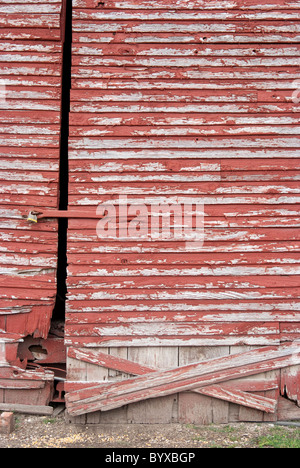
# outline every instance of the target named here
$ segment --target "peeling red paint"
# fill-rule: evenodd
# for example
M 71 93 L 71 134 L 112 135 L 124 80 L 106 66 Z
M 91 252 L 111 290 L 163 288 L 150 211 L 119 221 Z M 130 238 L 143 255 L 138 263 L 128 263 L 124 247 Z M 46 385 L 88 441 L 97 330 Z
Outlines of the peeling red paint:
M 167 369 L 207 359 L 212 355 L 232 354 L 246 346 L 280 345 L 299 338 L 299 172 L 299 110 L 293 96 L 299 58 L 299 4 L 278 0 L 263 2 L 247 1 L 157 0 L 150 2 L 131 0 L 97 2 L 93 0 L 73 0 L 73 52 L 69 152 L 69 210 L 86 209 L 84 219 L 68 219 L 68 292 L 65 343 L 68 348 L 67 407 L 73 416 L 91 412 L 90 421 L 106 421 L 103 411 L 123 407 L 114 415 L 125 422 L 140 421 L 145 408 L 151 408 L 151 421 L 189 420 L 187 413 L 197 396 L 199 404 L 193 413 L 199 414 L 204 396 L 179 393 L 178 414 L 174 416 L 174 400 L 165 400 L 164 410 L 156 400 L 137 407 L 128 403 L 169 394 L 150 387 L 151 375 L 146 375 L 144 391 L 128 390 L 135 367 Z M 127 196 L 134 207 L 178 203 L 193 197 L 195 202 L 204 202 L 205 239 L 203 244 L 193 251 L 186 249 L 184 239 L 158 240 L 148 231 L 136 238 L 122 238 L 117 234 L 128 227 L 123 219 L 109 226 L 104 240 L 98 237 L 95 215 L 99 203 L 107 203 L 117 211 L 121 196 Z M 276 420 L 280 370 L 276 370 L 276 384 L 270 382 L 268 374 L 261 374 L 251 388 L 257 392 L 246 401 L 244 380 L 235 380 L 231 387 L 206 387 L 202 394 L 254 408 L 255 417 Z M 108 381 L 116 391 L 116 404 L 102 404 Z M 239 420 L 251 420 L 254 414 L 240 409 Z M 229 411 L 224 402 L 222 417 L 228 422 Z M 263 383 L 269 390 L 257 399 Z M 98 382 L 99 386 L 89 385 L 85 380 Z M 180 385 L 169 392 L 180 393 Z
M 161 422 L 190 422 L 191 415 L 201 415 L 210 404 L 210 422 L 253 420 L 273 421 L 285 414 L 299 416 L 295 408 L 283 406 L 281 396 L 299 403 L 299 277 L 300 273 L 299 146 L 299 4 L 293 1 L 271 0 L 261 3 L 254 0 L 119 0 L 73 0 L 72 80 L 69 137 L 69 207 L 58 209 L 62 115 L 62 73 L 66 10 L 65 1 L 28 0 L 26 5 L 0 0 L 0 138 L 0 402 L 18 403 L 27 389 L 25 404 L 47 406 L 50 401 L 64 402 L 63 391 L 67 391 L 67 407 L 71 416 L 85 416 L 84 422 Z M 204 243 L 194 244 L 183 229 L 175 239 L 159 238 L 150 228 L 138 233 L 135 209 L 191 203 L 204 206 Z M 68 289 L 65 331 L 50 329 L 57 292 L 58 218 L 68 218 Z M 100 239 L 98 206 L 106 203 L 119 216 Z M 67 381 L 54 385 L 54 375 L 63 375 L 67 352 Z M 206 378 L 200 373 L 214 363 L 216 372 Z M 132 208 L 126 221 L 124 196 Z M 136 236 L 123 235 L 131 225 Z M 167 219 L 161 219 L 161 229 L 167 225 Z M 240 405 L 233 412 L 230 403 Z M 198 226 L 194 217 L 190 228 Z M 215 399 L 223 401 L 214 408 Z M 248 347 L 258 348 L 247 354 Z
M 1 226 L 0 243 L 0 351 L 0 402 L 15 405 L 33 405 L 47 406 L 52 399 L 54 388 L 54 372 L 45 370 L 41 366 L 36 370 L 26 369 L 28 356 L 22 355 L 20 347 L 29 335 L 35 344 L 47 339 L 56 298 L 56 289 L 58 223 L 56 219 L 42 221 L 37 225 L 29 224 L 26 219 L 33 206 L 48 208 L 57 207 L 59 166 L 63 45 L 65 8 L 64 2 L 43 2 L 15 4 L 0 1 L 0 48 L 1 52 L 0 75 L 1 84 L 5 87 L 0 106 L 0 135 L 0 176 L 1 180 L 0 201 Z

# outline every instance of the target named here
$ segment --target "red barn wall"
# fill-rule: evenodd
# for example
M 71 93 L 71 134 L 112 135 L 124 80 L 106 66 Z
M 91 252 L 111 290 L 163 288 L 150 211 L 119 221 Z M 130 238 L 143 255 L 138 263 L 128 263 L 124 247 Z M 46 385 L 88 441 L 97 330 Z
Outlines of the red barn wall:
M 232 421 L 270 421 L 299 418 L 300 313 L 299 307 L 299 3 L 280 0 L 257 1 L 251 0 L 205 1 L 73 0 L 72 79 L 68 156 L 69 174 L 69 213 L 59 215 L 68 217 L 68 290 L 64 340 L 67 353 L 66 405 L 70 419 L 87 423 L 126 422 L 147 423 L 226 423 Z M 0 0 L 0 213 L 0 405 L 23 403 L 47 406 L 53 396 L 53 372 L 38 366 L 37 372 L 26 368 L 27 345 L 40 338 L 42 345 L 60 360 L 65 352 L 48 338 L 57 294 L 58 227 L 55 217 L 28 224 L 27 217 L 31 209 L 58 210 L 62 115 L 63 48 L 66 13 L 66 2 L 33 0 L 13 4 Z M 172 218 L 171 236 L 163 235 L 173 205 L 194 214 L 194 218 Z M 149 216 L 136 218 L 146 210 L 148 215 L 153 206 L 164 211 L 164 217 L 157 212 L 150 222 L 159 220 L 160 230 L 150 229 Z M 193 236 L 202 230 L 202 214 L 204 221 L 204 241 Z
M 73 50 L 69 153 L 69 210 L 86 209 L 86 220 L 70 219 L 68 233 L 68 292 L 65 342 L 69 350 L 67 391 L 69 412 L 91 422 L 227 422 L 231 420 L 268 420 L 278 416 L 195 393 L 154 393 L 124 397 L 121 404 L 103 405 L 98 396 L 112 382 L 111 392 L 125 392 L 128 378 L 142 373 L 141 369 L 130 372 L 133 362 L 152 369 L 165 370 L 266 346 L 278 346 L 299 338 L 299 105 L 297 101 L 297 84 L 299 61 L 299 3 L 278 1 L 258 2 L 250 1 L 116 1 L 74 0 L 73 5 Z M 203 246 L 186 245 L 186 239 L 156 239 L 148 232 L 125 239 L 110 223 L 105 238 L 98 238 L 96 212 L 100 203 L 120 209 L 120 196 L 126 196 L 133 206 L 159 203 L 165 206 L 189 200 L 204 204 L 205 226 Z M 256 376 L 256 382 L 247 383 L 259 394 L 277 399 L 279 394 L 280 369 Z M 100 384 L 93 391 L 91 381 Z
M 37 339 L 47 338 L 56 298 L 56 281 L 58 237 L 58 220 L 41 220 L 38 224 L 26 222 L 31 209 L 58 208 L 61 111 L 61 93 L 65 8 L 64 1 L 47 1 L 29 0 L 25 2 L 13 2 L 0 0 L 0 208 L 0 403 L 45 405 L 50 398 L 53 373 L 41 370 L 34 375 L 25 370 L 26 362 L 21 363 L 18 354 L 18 345 L 28 334 Z

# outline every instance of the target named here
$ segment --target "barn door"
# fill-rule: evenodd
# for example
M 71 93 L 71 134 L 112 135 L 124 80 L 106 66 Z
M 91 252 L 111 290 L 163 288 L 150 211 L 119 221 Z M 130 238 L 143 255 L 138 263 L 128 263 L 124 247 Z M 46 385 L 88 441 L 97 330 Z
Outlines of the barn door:
M 163 1 L 145 2 L 137 0 L 100 2 L 93 0 L 74 0 L 73 5 L 73 54 L 69 149 L 68 289 L 65 341 L 68 351 L 67 380 L 67 407 L 70 415 L 84 417 L 88 413 L 88 421 L 149 422 L 189 421 L 194 418 L 207 422 L 277 418 L 282 367 L 298 364 L 298 346 L 282 346 L 285 341 L 295 341 L 299 336 L 299 195 L 297 176 L 298 120 L 295 113 L 298 108 L 292 83 L 297 76 L 298 54 L 295 31 L 298 12 L 295 5 L 277 0 L 270 2 L 247 2 Z M 84 218 L 76 217 L 77 210 L 85 210 Z M 235 379 L 256 375 L 247 381 Z M 228 375 L 236 381 L 228 385 Z
M 23 403 L 49 413 L 49 401 L 62 401 L 65 390 L 68 414 L 88 422 L 223 422 L 245 420 L 272 420 L 299 417 L 299 325 L 299 136 L 298 32 L 298 10 L 296 4 L 274 0 L 267 3 L 240 1 L 232 3 L 176 0 L 145 2 L 141 0 L 74 0 L 68 4 L 30 0 L 27 5 L 12 5 L 0 0 L 1 31 L 0 94 L 0 208 L 1 212 L 0 255 L 0 408 Z M 69 114 L 69 90 L 71 86 L 71 105 Z

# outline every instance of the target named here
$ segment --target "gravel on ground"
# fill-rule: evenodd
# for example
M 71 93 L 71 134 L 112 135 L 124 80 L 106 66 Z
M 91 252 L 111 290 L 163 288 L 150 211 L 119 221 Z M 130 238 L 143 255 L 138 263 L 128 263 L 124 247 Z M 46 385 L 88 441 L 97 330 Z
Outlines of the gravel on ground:
M 272 447 L 279 443 L 295 445 L 300 448 L 300 428 L 293 426 L 284 427 L 273 424 L 261 423 L 238 423 L 223 425 L 198 426 L 186 424 L 150 425 L 133 424 L 123 425 L 82 425 L 70 424 L 62 413 L 54 418 L 50 417 L 15 414 L 15 430 L 9 435 L 0 435 L 0 448 L 124 448 L 188 448 L 192 449 L 199 448 L 249 448 Z

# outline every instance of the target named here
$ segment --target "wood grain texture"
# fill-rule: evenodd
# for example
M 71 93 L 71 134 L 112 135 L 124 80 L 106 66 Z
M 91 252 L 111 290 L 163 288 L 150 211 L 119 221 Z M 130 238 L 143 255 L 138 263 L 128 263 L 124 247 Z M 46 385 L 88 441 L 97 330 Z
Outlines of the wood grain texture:
M 28 213 L 36 206 L 57 207 L 58 199 L 62 71 L 65 5 L 64 1 L 51 1 L 30 0 L 26 3 L 1 0 L 0 5 L 0 89 L 0 178 L 1 182 L 0 207 L 1 219 L 0 252 L 0 404 L 2 411 L 6 409 L 39 414 L 51 414 L 53 409 L 49 406 L 54 386 L 54 373 L 41 369 L 25 371 L 26 363 L 18 358 L 18 342 L 11 342 L 14 334 L 20 343 L 27 335 L 44 338 L 48 336 L 56 294 L 58 224 L 56 220 L 47 220 L 35 226 L 29 224 L 26 220 Z M 3 354 L 6 360 L 2 364 Z
M 170 395 L 163 385 L 157 393 L 133 385 L 131 396 L 115 394 L 104 409 L 113 411 L 105 415 L 102 398 L 103 384 L 110 382 L 114 389 L 129 388 L 129 361 L 149 369 L 162 369 L 198 362 L 200 353 L 219 357 L 238 347 L 278 345 L 299 338 L 299 231 L 299 106 L 297 102 L 299 54 L 299 3 L 280 0 L 244 1 L 128 0 L 99 2 L 95 0 L 73 0 L 73 51 L 69 149 L 69 210 L 86 209 L 85 219 L 68 219 L 68 290 L 66 324 L 66 344 L 69 348 L 70 378 L 66 388 L 83 400 L 89 380 L 100 384 L 91 390 L 92 400 L 73 410 L 81 419 L 87 410 L 91 422 L 107 422 L 110 414 L 115 421 L 143 422 L 149 414 L 161 422 L 179 421 L 195 423 L 227 422 L 231 420 L 276 420 L 276 402 L 279 397 L 278 368 L 270 366 L 259 380 L 251 408 L 232 406 L 233 388 L 214 386 L 210 390 L 228 401 L 222 402 L 210 396 L 188 392 L 189 387 L 174 386 Z M 192 196 L 194 203 L 204 204 L 204 244 L 186 246 L 186 237 L 156 238 L 151 229 L 141 232 L 127 230 L 132 224 L 123 219 L 107 226 L 105 238 L 98 237 L 96 211 L 99 204 L 108 204 L 116 213 L 125 212 L 121 196 L 126 196 L 132 210 L 157 204 L 164 207 L 166 215 L 171 204 L 183 204 Z M 242 383 L 233 396 L 245 403 L 245 388 Z M 285 379 L 292 395 L 297 393 L 287 370 Z M 45 80 L 42 67 L 38 71 L 40 80 Z M 28 169 L 29 178 L 34 176 L 32 169 Z M 162 228 L 169 220 L 162 220 Z M 112 366 L 108 371 L 105 361 Z
M 195 389 L 194 392 L 205 395 L 225 401 L 229 401 L 236 404 L 257 409 L 269 413 L 274 413 L 276 409 L 276 401 L 259 396 L 247 393 L 240 389 L 235 388 L 234 383 L 225 386 L 220 385 L 208 386 L 201 389 Z M 142 375 L 156 371 L 154 369 L 148 368 L 127 360 L 121 358 L 117 358 L 100 352 L 93 352 L 83 349 L 70 348 L 68 352 L 69 356 L 81 361 L 84 361 L 112 369 L 121 370 L 128 374 Z M 69 384 L 68 386 L 69 390 L 71 387 Z
M 267 317 L 265 309 L 286 299 L 290 307 L 298 309 L 299 247 L 294 243 L 298 241 L 299 176 L 297 159 L 299 151 L 297 104 L 293 101 L 298 57 L 299 4 L 283 2 L 171 2 L 111 1 L 99 4 L 93 0 L 76 0 L 73 5 L 73 54 L 69 154 L 70 159 L 69 194 L 70 209 L 81 206 L 94 213 L 99 203 L 108 203 L 119 209 L 119 195 L 127 195 L 132 205 L 160 203 L 167 206 L 193 195 L 195 203 L 204 202 L 205 240 L 197 252 L 185 251 L 184 237 L 176 239 L 156 239 L 151 232 L 122 237 L 127 228 L 126 221 L 107 229 L 105 240 L 97 237 L 95 216 L 85 220 L 83 229 L 80 220 L 70 219 L 68 237 L 68 294 L 66 338 L 69 344 L 137 346 L 136 331 L 140 337 L 140 345 L 145 346 L 155 339 L 158 346 L 162 344 L 161 331 L 187 346 L 194 339 L 206 306 L 214 310 L 216 324 L 228 317 L 236 323 L 237 309 L 246 322 L 261 323 L 263 319 L 280 323 L 281 311 L 276 307 Z M 223 330 L 213 332 L 217 343 L 232 344 L 230 331 L 223 324 Z M 263 344 L 266 337 L 261 328 L 256 328 L 256 339 Z M 194 312 L 194 335 L 187 319 L 192 308 Z M 292 323 L 300 318 L 296 311 L 288 316 Z M 249 344 L 250 332 L 245 332 L 242 339 Z M 203 321 L 214 322 L 208 311 Z M 221 313 L 228 303 L 235 309 Z M 176 324 L 178 310 L 182 316 L 182 322 Z M 278 338 L 267 332 L 269 340 Z M 205 331 L 202 344 L 209 338 Z M 292 258 L 285 255 L 293 250 Z
M 121 382 L 98 386 L 72 392 L 67 395 L 67 403 L 69 414 L 78 415 L 99 410 L 106 411 L 131 403 L 158 396 L 165 396 L 179 391 L 190 390 L 200 387 L 204 387 L 243 376 L 254 375 L 269 370 L 287 367 L 293 362 L 299 365 L 299 344 L 282 346 L 277 349 L 273 347 L 256 350 L 227 357 L 213 359 L 208 361 L 177 368 L 169 371 L 155 372 Z

